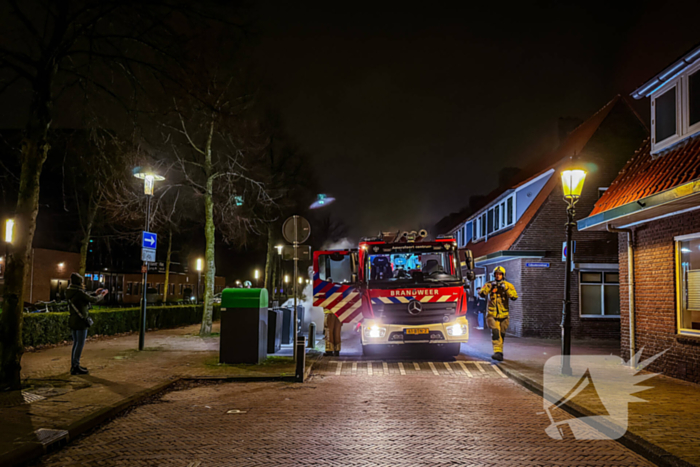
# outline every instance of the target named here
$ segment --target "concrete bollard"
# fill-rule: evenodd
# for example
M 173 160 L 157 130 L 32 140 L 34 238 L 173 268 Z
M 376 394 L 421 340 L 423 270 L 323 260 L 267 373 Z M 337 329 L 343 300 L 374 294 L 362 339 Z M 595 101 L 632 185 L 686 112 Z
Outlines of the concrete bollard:
M 316 325 L 314 322 L 310 322 L 309 327 L 309 335 L 308 348 L 313 349 L 315 349 L 316 337 L 315 338 L 316 329 Z

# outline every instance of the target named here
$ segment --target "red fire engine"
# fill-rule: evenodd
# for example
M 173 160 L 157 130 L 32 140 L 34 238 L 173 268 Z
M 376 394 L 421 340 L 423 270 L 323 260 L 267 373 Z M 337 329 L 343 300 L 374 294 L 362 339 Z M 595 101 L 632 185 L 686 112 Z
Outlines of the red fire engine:
M 314 305 L 333 313 L 344 323 L 361 322 L 361 337 L 364 354 L 373 354 L 383 349 L 401 345 L 430 345 L 451 356 L 459 353 L 461 343 L 468 341 L 469 331 L 466 317 L 467 305 L 467 279 L 463 278 L 459 250 L 453 237 L 440 237 L 432 241 L 426 240 L 427 232 L 384 233 L 375 238 L 363 238 L 357 249 L 314 252 L 313 260 L 314 282 Z M 473 276 L 473 261 L 469 251 L 463 253 L 468 276 Z

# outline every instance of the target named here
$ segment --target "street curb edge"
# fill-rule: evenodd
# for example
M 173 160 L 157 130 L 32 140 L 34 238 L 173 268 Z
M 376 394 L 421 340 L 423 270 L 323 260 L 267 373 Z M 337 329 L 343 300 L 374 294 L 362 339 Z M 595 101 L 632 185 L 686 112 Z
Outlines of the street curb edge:
M 693 465 L 683 460 L 654 444 L 647 441 L 639 436 L 628 431 L 620 438 L 614 440 L 629 449 L 662 467 L 694 467 Z M 500 369 L 505 372 L 508 377 L 540 397 L 544 397 L 543 387 L 533 380 L 514 370 L 507 367 L 498 365 Z M 570 414 L 578 418 L 587 417 L 598 414 L 591 412 L 577 404 L 570 401 L 560 406 L 560 407 Z M 601 427 L 590 425 L 599 430 Z

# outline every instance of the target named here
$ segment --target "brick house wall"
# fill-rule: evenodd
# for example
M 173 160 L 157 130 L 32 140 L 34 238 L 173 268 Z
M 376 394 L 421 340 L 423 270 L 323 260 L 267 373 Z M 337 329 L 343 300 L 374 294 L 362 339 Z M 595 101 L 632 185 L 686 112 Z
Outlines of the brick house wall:
M 51 280 L 57 280 L 61 281 L 61 286 L 64 290 L 69 283 L 71 273 L 79 271 L 80 261 L 80 254 L 76 253 L 45 249 L 33 248 L 30 261 L 29 276 L 25 284 L 24 300 L 30 303 L 34 303 L 38 301 L 49 301 L 51 297 Z
M 509 249 L 513 250 L 546 251 L 541 261 L 550 263 L 550 268 L 527 268 L 525 259 L 521 260 L 521 273 L 523 309 L 527 310 L 516 325 L 511 324 L 516 335 L 555 338 L 561 337 L 561 325 L 563 303 L 565 264 L 561 259 L 562 244 L 566 239 L 565 227 L 567 219 L 566 204 L 563 199 L 560 179 L 556 180 L 554 189 L 540 207 L 528 226 Z M 646 130 L 623 102 L 615 106 L 578 156 L 578 163 L 586 167 L 588 173 L 581 198 L 576 206 L 576 219 L 588 217 L 599 197 L 599 187 L 608 187 L 625 163 L 627 156 L 635 150 L 647 135 Z M 574 263 L 618 264 L 618 241 L 615 234 L 604 232 L 580 232 L 574 227 L 572 237 L 576 242 Z M 571 272 L 571 289 L 572 337 L 619 338 L 620 322 L 617 318 L 581 317 L 579 305 L 579 270 Z M 556 171 L 553 177 L 560 176 Z
M 690 381 L 700 384 L 700 338 L 677 335 L 676 273 L 674 236 L 700 233 L 700 210 L 690 213 L 678 215 L 649 223 L 635 230 L 634 258 L 635 268 L 635 338 L 637 351 L 643 348 L 643 360 L 666 350 L 665 354 L 649 366 L 648 370 L 661 373 L 665 375 Z M 619 234 L 621 325 L 621 354 L 626 361 L 630 358 L 629 337 L 629 299 L 628 286 L 629 282 L 627 252 L 627 234 Z

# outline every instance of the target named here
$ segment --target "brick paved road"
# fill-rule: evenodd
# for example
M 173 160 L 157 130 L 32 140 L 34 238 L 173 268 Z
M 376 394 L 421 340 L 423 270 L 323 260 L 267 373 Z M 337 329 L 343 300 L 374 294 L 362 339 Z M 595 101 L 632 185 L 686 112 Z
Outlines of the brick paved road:
M 448 363 L 454 375 L 447 370 L 443 362 L 432 362 L 440 375 L 435 375 L 427 362 L 419 362 L 420 370 L 411 369 L 413 362 L 402 362 L 407 374 L 402 374 L 398 362 L 390 362 L 385 376 L 383 361 L 373 361 L 371 376 L 366 361 L 359 361 L 353 378 L 335 374 L 336 363 L 329 358 L 306 384 L 279 383 L 215 384 L 188 386 L 165 395 L 155 403 L 142 406 L 42 461 L 45 466 L 83 465 L 170 465 L 196 467 L 204 466 L 302 465 L 345 466 L 388 465 L 556 466 L 649 466 L 653 465 L 613 441 L 552 440 L 543 432 L 550 421 L 542 412 L 542 400 L 499 374 L 488 365 L 465 364 L 474 376 L 470 378 L 457 361 Z M 344 359 L 343 368 L 347 366 L 352 377 L 353 361 Z M 560 413 L 556 419 L 569 417 Z

